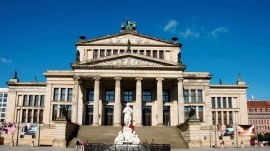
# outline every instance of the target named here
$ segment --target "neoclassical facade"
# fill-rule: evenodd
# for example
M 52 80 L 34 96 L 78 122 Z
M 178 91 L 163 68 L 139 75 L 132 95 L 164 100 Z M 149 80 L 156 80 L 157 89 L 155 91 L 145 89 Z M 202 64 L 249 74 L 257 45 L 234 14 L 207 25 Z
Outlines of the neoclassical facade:
M 246 96 L 246 90 L 248 86 L 243 82 L 239 76 L 236 84 L 228 85 L 221 84 L 213 85 L 209 83 L 213 75 L 207 72 L 185 72 L 186 65 L 182 63 L 181 54 L 181 45 L 176 39 L 170 40 L 165 40 L 141 34 L 137 32 L 136 22 L 128 21 L 122 24 L 121 29 L 119 33 L 92 39 L 87 39 L 82 35 L 80 41 L 76 43 L 76 60 L 71 66 L 72 70 L 49 70 L 45 72 L 46 82 L 20 82 L 17 75 L 7 83 L 9 87 L 7 113 L 6 121 L 16 121 L 22 123 L 42 123 L 45 125 L 53 125 L 61 113 L 60 106 L 66 106 L 68 113 L 68 118 L 74 123 L 81 125 L 90 125 L 97 126 L 108 125 L 119 126 L 123 125 L 123 109 L 127 104 L 133 108 L 134 113 L 132 122 L 134 126 L 175 126 L 183 123 L 188 117 L 189 107 L 193 105 L 196 109 L 196 117 L 201 121 L 202 125 L 233 124 L 248 124 Z

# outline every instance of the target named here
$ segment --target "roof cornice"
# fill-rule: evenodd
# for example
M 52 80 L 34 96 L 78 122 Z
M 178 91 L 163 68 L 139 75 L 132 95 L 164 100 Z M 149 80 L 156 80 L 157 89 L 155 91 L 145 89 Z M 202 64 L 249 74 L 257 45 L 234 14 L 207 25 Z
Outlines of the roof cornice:
M 210 88 L 216 88 L 221 89 L 226 88 L 235 89 L 233 88 L 238 89 L 240 89 L 238 88 L 244 89 L 248 88 L 248 85 L 210 85 Z
M 41 87 L 45 87 L 46 85 L 46 83 L 44 82 L 7 82 L 7 85 L 10 86 L 32 86 Z

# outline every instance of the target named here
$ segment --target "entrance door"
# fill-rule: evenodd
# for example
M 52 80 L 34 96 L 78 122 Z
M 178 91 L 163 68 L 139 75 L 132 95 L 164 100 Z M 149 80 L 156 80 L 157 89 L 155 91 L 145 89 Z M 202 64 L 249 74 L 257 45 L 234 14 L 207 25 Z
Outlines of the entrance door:
M 104 125 L 113 125 L 113 113 L 114 111 L 113 106 L 105 106 L 105 118 Z
M 151 122 L 152 124 L 151 120 L 152 122 L 152 118 L 151 114 L 152 116 L 151 110 L 151 106 L 143 106 L 143 126 L 151 126 L 152 125 Z
M 86 115 L 85 124 L 88 125 L 92 125 L 93 123 L 93 105 L 87 105 L 86 110 Z
M 170 106 L 164 106 L 163 109 L 163 125 L 168 126 L 170 126 Z

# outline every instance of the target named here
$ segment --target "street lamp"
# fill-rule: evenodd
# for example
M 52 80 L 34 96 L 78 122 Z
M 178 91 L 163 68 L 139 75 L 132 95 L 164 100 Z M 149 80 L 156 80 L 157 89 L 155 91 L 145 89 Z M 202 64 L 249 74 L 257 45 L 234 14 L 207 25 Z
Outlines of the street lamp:
M 16 106 L 19 107 L 19 112 L 18 110 L 19 114 L 18 112 L 19 115 L 17 117 L 18 124 L 17 129 L 17 133 L 16 146 L 18 146 L 19 136 L 20 131 L 19 130 L 20 120 L 21 110 L 21 106 Z

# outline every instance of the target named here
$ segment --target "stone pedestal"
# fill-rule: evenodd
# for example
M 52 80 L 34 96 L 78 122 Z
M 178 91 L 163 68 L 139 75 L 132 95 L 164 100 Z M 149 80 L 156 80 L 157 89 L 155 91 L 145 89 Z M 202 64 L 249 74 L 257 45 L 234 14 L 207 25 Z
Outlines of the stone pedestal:
M 189 139 L 188 144 L 189 148 L 200 148 L 201 146 L 201 142 L 200 137 L 201 133 L 200 132 L 201 122 L 197 119 L 190 119 L 188 122 L 188 127 L 189 125 L 188 129 Z
M 55 121 L 55 131 L 53 145 L 55 147 L 66 147 L 66 129 L 67 121 L 65 120 L 57 120 L 59 121 Z

